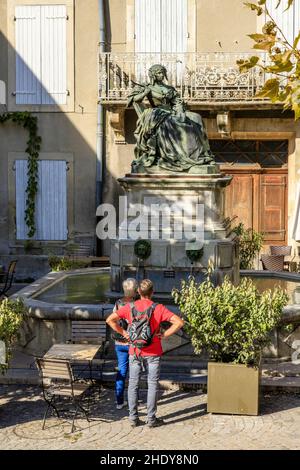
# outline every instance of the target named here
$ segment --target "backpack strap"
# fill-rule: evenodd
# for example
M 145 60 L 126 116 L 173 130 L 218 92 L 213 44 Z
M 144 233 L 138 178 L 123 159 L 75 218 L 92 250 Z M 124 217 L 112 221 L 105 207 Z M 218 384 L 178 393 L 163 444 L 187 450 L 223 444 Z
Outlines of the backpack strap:
M 157 303 L 153 303 L 149 308 L 149 322 L 150 322 L 152 315 L 153 314 L 155 310 L 158 305 Z M 158 328 L 155 329 L 151 335 L 151 337 L 152 339 L 158 330 L 160 326 L 159 324 Z
M 133 320 L 136 315 L 135 314 L 136 310 L 135 305 L 133 301 L 132 300 L 129 304 L 130 306 L 131 322 L 132 324 L 133 322 Z

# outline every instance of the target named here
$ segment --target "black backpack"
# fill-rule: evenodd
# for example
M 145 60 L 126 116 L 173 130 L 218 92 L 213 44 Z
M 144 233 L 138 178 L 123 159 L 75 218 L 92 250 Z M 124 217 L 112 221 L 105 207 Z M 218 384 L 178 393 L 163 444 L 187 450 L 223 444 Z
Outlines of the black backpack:
M 139 312 L 136 308 L 133 302 L 130 303 L 131 313 L 131 322 L 128 327 L 128 331 L 130 344 L 140 352 L 145 347 L 149 346 L 152 342 L 155 331 L 151 333 L 150 321 L 153 313 L 157 305 L 154 303 L 150 306 L 143 312 Z
M 127 343 L 127 340 L 119 333 L 113 330 L 111 336 L 114 341 L 117 341 L 123 343 Z M 126 331 L 128 327 L 128 322 L 124 319 L 120 319 L 118 323 L 121 328 Z M 127 303 L 122 302 L 122 300 L 117 300 L 116 304 L 115 302 L 115 307 L 118 312 L 119 308 L 125 306 Z

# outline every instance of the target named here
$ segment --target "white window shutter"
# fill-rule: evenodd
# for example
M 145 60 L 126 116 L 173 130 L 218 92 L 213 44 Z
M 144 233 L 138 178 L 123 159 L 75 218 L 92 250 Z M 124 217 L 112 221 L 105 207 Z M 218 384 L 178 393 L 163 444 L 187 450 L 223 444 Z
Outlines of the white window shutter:
M 67 13 L 65 5 L 49 5 L 45 6 L 41 6 L 41 41 L 42 69 L 41 73 L 42 81 L 42 104 L 55 104 L 64 105 L 67 101 L 67 61 L 66 32 Z
M 162 52 L 186 53 L 187 49 L 187 0 L 161 0 L 162 4 L 161 3 L 162 39 Z
M 135 33 L 136 43 L 135 48 L 136 52 L 146 52 L 150 53 L 161 52 L 161 0 L 135 0 Z
M 16 38 L 16 104 L 41 104 L 41 66 L 40 33 L 40 6 L 17 6 L 15 10 Z
M 187 51 L 187 0 L 135 0 L 135 51 L 138 52 L 156 53 L 165 52 L 183 53 Z
M 27 177 L 27 160 L 18 160 L 15 162 L 16 180 L 16 239 L 23 240 L 28 238 L 27 236 L 28 228 L 24 220 L 26 207 L 26 190 L 28 178 Z
M 36 229 L 35 240 L 67 240 L 67 172 L 66 161 L 50 160 L 39 160 L 38 191 L 36 201 L 36 209 L 35 213 Z M 27 167 L 27 160 L 18 160 L 16 163 L 16 215 L 17 239 L 27 239 L 28 228 L 24 220 L 26 205 Z
M 286 11 L 285 11 L 288 5 L 288 0 L 283 0 L 276 9 L 277 2 L 273 0 L 267 0 L 267 6 L 269 11 L 272 17 L 281 30 L 286 39 L 292 44 L 295 36 L 298 33 L 295 30 L 296 14 L 295 10 L 298 10 L 299 14 L 299 0 L 295 0 L 295 4 L 294 4 Z M 299 18 L 297 22 L 299 26 Z
M 300 0 L 294 0 L 294 38 L 298 35 L 300 28 Z M 297 48 L 299 49 L 299 42 Z

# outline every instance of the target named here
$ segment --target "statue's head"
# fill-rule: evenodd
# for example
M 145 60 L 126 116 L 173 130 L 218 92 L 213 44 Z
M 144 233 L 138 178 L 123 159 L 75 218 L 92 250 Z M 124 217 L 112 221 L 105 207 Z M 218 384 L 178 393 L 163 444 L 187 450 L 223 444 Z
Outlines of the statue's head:
M 165 78 L 167 81 L 167 68 L 160 64 L 155 64 L 150 67 L 149 72 L 148 72 L 151 83 L 152 85 L 157 79 L 160 81 L 161 81 Z

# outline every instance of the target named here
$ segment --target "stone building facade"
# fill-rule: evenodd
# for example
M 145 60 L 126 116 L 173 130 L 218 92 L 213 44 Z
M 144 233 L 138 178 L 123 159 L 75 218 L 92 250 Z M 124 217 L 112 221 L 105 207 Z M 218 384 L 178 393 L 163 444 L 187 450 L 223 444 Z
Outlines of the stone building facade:
M 35 243 L 38 253 L 51 249 L 60 253 L 69 241 L 90 245 L 95 252 L 96 205 L 101 201 L 117 204 L 121 189 L 116 179 L 129 172 L 133 156 L 136 116 L 134 110 L 126 108 L 126 99 L 133 82 L 147 81 L 147 70 L 151 64 L 161 62 L 167 67 L 170 84 L 174 85 L 192 110 L 201 114 L 205 122 L 212 148 L 223 172 L 235 176 L 226 194 L 226 211 L 228 216 L 244 222 L 246 226 L 265 232 L 266 244 L 297 244 L 293 232 L 297 199 L 297 185 L 300 180 L 300 126 L 289 112 L 283 113 L 281 107 L 255 98 L 255 94 L 266 78 L 257 69 L 244 76 L 240 75 L 235 64 L 237 59 L 251 53 L 252 42 L 247 35 L 260 30 L 264 20 L 245 7 L 241 0 L 43 0 L 0 0 L 0 80 L 6 84 L 6 106 L 0 105 L 1 111 L 30 111 L 37 116 L 42 140 L 40 180 L 44 182 L 39 195 L 38 230 Z M 0 127 L 0 254 L 22 253 L 26 248 L 26 229 L 22 218 L 26 181 L 26 132 L 10 122 Z M 298 31 L 300 1 L 296 0 L 293 9 L 287 14 L 273 11 L 291 37 Z M 101 251 L 108 254 L 108 246 L 104 244 Z M 103 152 L 98 152 L 103 137 Z

